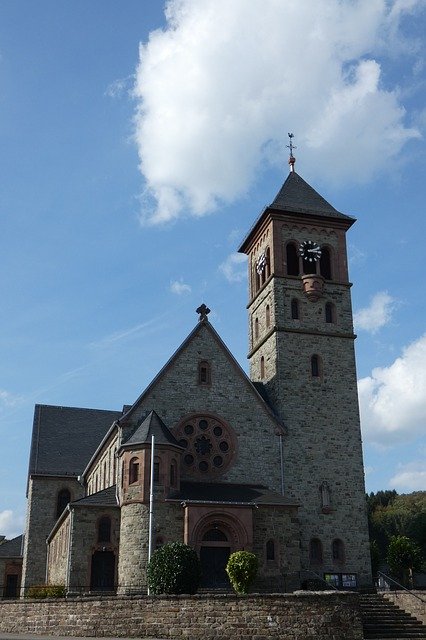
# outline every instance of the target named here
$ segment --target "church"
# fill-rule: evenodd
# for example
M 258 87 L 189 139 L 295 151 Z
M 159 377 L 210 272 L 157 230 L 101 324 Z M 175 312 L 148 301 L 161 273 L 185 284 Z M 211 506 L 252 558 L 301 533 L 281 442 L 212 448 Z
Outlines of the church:
M 33 584 L 64 585 L 68 595 L 109 591 L 124 594 L 146 593 L 151 475 L 153 480 L 153 547 L 180 540 L 198 551 L 203 571 L 202 586 L 210 590 L 228 586 L 224 568 L 231 552 L 243 549 L 253 551 L 259 559 L 259 573 L 254 590 L 291 591 L 327 583 L 339 589 L 353 589 L 372 584 L 357 390 L 352 309 L 345 234 L 356 220 L 334 208 L 295 171 L 295 158 L 290 153 L 290 173 L 271 204 L 264 208 L 238 249 L 248 256 L 248 355 L 250 370 L 248 377 L 209 321 L 209 310 L 204 303 L 198 309 L 194 328 L 133 404 L 116 411 L 42 405 L 35 406 L 28 479 L 28 512 L 23 548 L 21 595 Z

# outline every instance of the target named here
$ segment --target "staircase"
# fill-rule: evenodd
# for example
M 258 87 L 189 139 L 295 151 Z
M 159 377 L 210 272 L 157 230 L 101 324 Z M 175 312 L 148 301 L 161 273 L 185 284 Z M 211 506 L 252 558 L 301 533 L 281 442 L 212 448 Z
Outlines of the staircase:
M 406 638 L 416 638 L 419 640 L 426 640 L 426 626 L 408 613 L 384 598 L 381 594 L 360 594 L 360 604 L 364 635 L 364 640 L 383 640 L 387 639 L 398 640 L 402 640 Z

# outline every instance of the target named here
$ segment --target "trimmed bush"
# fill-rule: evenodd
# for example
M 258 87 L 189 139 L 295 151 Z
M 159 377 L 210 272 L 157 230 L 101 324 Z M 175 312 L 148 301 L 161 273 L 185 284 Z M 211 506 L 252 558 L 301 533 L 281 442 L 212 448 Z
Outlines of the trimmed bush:
M 256 555 L 247 551 L 237 551 L 230 555 L 226 568 L 226 571 L 232 586 L 237 593 L 242 594 L 247 594 L 251 585 L 256 577 L 258 569 L 258 559 Z
M 199 559 L 194 549 L 180 542 L 172 542 L 164 545 L 154 552 L 149 563 L 147 573 L 148 586 L 153 594 L 192 594 L 196 593 L 200 582 L 201 574 L 201 568 Z
M 29 587 L 24 597 L 31 598 L 58 598 L 65 597 L 65 587 L 61 585 L 37 585 Z

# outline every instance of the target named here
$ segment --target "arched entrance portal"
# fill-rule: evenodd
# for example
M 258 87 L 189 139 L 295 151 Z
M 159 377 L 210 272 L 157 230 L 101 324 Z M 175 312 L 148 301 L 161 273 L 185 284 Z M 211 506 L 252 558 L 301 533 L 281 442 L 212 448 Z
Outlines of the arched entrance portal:
M 202 570 L 202 577 L 201 586 L 205 588 L 221 588 L 229 586 L 228 578 L 225 569 L 231 550 L 230 542 L 225 532 L 218 528 L 212 528 L 207 530 L 202 539 L 200 549 L 200 558 Z
M 92 555 L 91 572 L 91 580 L 90 589 L 93 591 L 114 591 L 115 563 L 115 554 L 111 551 L 97 551 Z

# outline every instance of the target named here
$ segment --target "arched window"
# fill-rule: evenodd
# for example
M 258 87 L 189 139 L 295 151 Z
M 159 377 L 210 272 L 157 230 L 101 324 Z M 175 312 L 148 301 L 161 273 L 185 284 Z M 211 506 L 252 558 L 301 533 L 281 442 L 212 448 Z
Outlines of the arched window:
M 327 280 L 332 280 L 331 257 L 330 251 L 327 247 L 323 247 L 321 251 L 320 264 L 320 274 Z
M 135 457 L 130 460 L 129 465 L 129 484 L 132 484 L 137 482 L 139 478 L 139 462 L 138 458 Z
M 99 520 L 98 527 L 98 543 L 105 542 L 110 542 L 111 538 L 111 520 L 108 516 L 104 516 Z
M 292 242 L 289 242 L 286 247 L 287 271 L 287 275 L 299 276 L 299 258 L 296 246 L 296 244 Z
M 265 312 L 266 320 L 266 327 L 269 328 L 270 326 L 270 307 L 268 304 L 266 307 L 266 314 Z
M 270 253 L 270 251 L 269 246 L 266 250 L 265 254 L 266 256 L 266 263 L 264 272 L 265 274 L 265 280 L 268 279 L 271 273 Z
M 322 564 L 323 560 L 322 545 L 321 541 L 317 538 L 311 538 L 309 545 L 309 559 L 312 564 Z
M 270 561 L 274 561 L 276 559 L 275 548 L 275 544 L 274 540 L 271 539 L 267 541 L 266 546 L 266 559 Z
M 342 540 L 340 539 L 335 539 L 332 543 L 332 557 L 334 562 L 343 563 L 344 561 L 344 544 Z
M 255 339 L 258 339 L 259 337 L 259 322 L 257 316 L 255 319 L 255 329 L 254 333 L 255 335 Z
M 263 379 L 265 378 L 265 363 L 264 358 L 262 355 L 260 362 L 260 378 Z
M 153 476 L 154 483 L 159 483 L 160 481 L 160 458 L 156 457 L 155 457 L 154 461 Z
M 335 311 L 333 303 L 329 302 L 327 302 L 325 306 L 325 322 L 328 323 L 334 323 L 335 321 Z
M 71 500 L 71 495 L 69 490 L 67 489 L 63 489 L 58 493 L 57 498 L 56 519 L 61 515 L 64 510 Z
M 177 483 L 177 464 L 175 460 L 172 460 L 170 467 L 170 485 L 171 487 L 175 487 Z
M 200 361 L 198 367 L 198 380 L 199 384 L 204 385 L 209 385 L 211 381 L 211 373 L 210 364 L 206 361 Z
M 291 318 L 294 319 L 299 319 L 299 303 L 297 298 L 293 298 L 291 301 Z
M 319 356 L 315 354 L 311 358 L 311 373 L 312 377 L 319 377 L 320 375 L 320 361 Z

